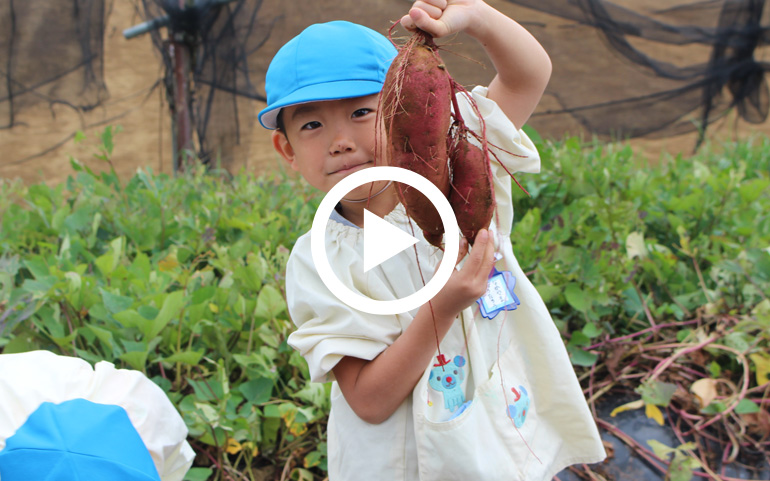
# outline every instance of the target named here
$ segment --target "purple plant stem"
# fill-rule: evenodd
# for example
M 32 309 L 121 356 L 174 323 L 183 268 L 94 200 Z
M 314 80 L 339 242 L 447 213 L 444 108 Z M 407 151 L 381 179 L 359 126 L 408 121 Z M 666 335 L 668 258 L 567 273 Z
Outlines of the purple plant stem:
M 678 327 L 698 323 L 698 319 L 690 321 L 660 324 L 620 337 L 609 339 L 588 347 L 587 350 L 591 350 L 608 344 L 635 338 L 649 332 L 657 331 L 669 327 Z

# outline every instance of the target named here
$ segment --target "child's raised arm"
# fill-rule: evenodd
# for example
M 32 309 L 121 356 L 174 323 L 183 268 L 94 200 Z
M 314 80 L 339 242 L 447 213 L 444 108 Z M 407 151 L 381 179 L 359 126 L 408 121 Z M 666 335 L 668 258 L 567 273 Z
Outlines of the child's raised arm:
M 488 97 L 496 102 L 517 128 L 521 128 L 529 118 L 542 96 L 551 74 L 551 62 L 545 50 L 530 33 L 515 21 L 480 0 L 418 0 L 401 20 L 401 24 L 408 29 L 420 28 L 437 38 L 463 31 L 480 41 L 498 73 L 489 85 Z

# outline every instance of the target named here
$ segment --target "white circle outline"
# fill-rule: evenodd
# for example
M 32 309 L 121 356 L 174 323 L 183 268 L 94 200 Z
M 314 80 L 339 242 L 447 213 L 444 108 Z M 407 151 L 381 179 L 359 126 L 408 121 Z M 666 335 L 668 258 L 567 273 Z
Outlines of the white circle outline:
M 455 267 L 455 262 L 441 262 L 437 271 L 424 287 L 409 296 L 394 300 L 377 300 L 369 298 L 353 291 L 342 283 L 334 273 L 326 255 L 325 243 L 326 227 L 335 205 L 350 191 L 363 184 L 381 180 L 392 180 L 409 185 L 424 194 L 437 209 L 445 230 L 445 247 L 443 259 L 456 259 L 459 253 L 459 229 L 455 215 L 446 197 L 435 185 L 423 176 L 403 168 L 387 166 L 375 166 L 352 173 L 336 184 L 323 199 L 314 217 L 311 233 L 311 251 L 314 264 L 321 280 L 332 293 L 343 302 L 360 311 L 374 314 L 387 315 L 403 313 L 424 305 L 440 291 L 449 279 Z

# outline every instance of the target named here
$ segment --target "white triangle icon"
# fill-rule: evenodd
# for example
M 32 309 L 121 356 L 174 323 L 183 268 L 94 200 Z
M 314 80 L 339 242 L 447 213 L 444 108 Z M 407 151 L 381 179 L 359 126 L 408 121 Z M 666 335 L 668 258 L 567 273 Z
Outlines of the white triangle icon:
M 412 236 L 395 226 L 377 216 L 364 208 L 364 272 L 366 272 L 408 248 L 417 243 L 418 239 Z

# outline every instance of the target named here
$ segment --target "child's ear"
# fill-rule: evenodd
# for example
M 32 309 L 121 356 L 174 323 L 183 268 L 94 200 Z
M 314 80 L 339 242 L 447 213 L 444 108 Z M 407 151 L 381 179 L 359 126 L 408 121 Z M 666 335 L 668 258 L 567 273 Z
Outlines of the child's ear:
M 274 148 L 290 165 L 293 170 L 299 170 L 295 163 L 295 154 L 291 145 L 288 140 L 285 133 L 282 130 L 276 129 L 271 132 L 271 138 Z

